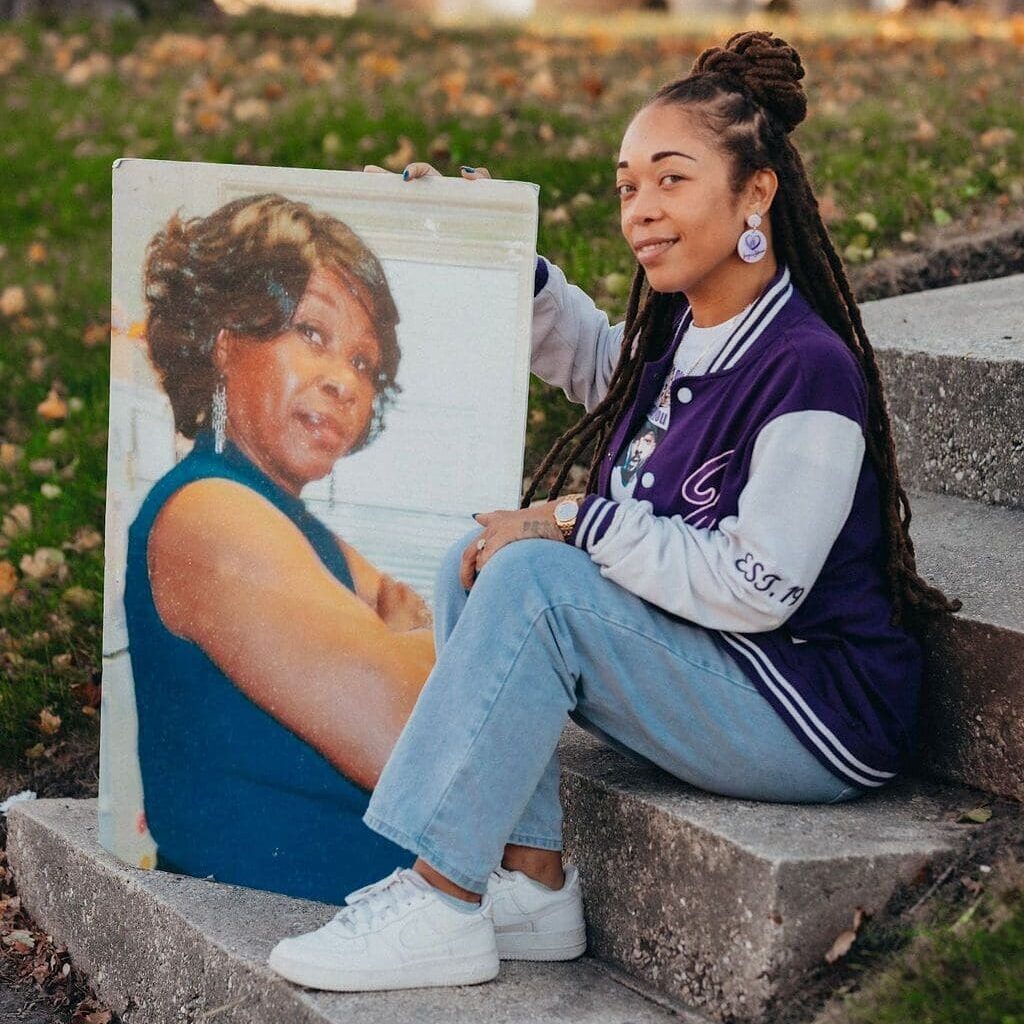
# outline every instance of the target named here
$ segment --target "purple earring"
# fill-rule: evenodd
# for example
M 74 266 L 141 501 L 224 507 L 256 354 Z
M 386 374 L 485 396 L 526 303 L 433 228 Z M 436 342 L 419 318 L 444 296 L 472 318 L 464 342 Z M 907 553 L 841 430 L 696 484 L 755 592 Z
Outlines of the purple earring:
M 759 261 L 767 254 L 767 238 L 759 229 L 761 218 L 756 212 L 747 217 L 746 222 L 748 229 L 740 237 L 737 247 L 737 252 L 741 259 L 748 263 L 754 263 Z

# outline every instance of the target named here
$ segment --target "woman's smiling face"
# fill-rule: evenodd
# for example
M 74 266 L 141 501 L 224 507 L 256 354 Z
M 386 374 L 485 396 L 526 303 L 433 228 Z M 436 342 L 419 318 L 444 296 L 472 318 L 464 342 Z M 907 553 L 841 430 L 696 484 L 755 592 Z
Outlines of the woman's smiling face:
M 288 327 L 269 340 L 252 339 L 221 331 L 214 354 L 224 378 L 228 410 L 227 436 L 264 472 L 291 493 L 298 494 L 305 485 L 328 474 L 336 461 L 363 441 L 372 420 L 382 351 L 376 328 L 363 304 L 339 276 L 317 266 L 313 271 Z
M 735 245 L 745 228 L 745 218 L 750 212 L 730 188 L 730 163 L 710 141 L 691 114 L 676 105 L 655 104 L 642 109 L 627 128 L 621 144 L 615 183 L 620 202 L 622 232 L 646 274 L 650 287 L 659 292 L 688 292 L 731 261 L 738 261 Z

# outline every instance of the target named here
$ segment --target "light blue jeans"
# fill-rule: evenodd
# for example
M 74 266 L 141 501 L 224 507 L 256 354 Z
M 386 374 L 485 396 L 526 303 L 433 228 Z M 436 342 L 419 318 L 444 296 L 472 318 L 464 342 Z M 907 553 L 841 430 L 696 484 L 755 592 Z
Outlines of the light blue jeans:
M 568 717 L 612 744 L 641 756 L 689 784 L 720 794 L 762 801 L 835 803 L 855 797 L 861 792 L 827 770 L 811 755 L 728 655 L 720 651 L 705 629 L 672 617 L 602 576 L 586 552 L 558 542 L 530 538 L 507 545 L 487 563 L 468 595 L 459 581 L 459 562 L 469 536 L 446 554 L 435 593 L 436 664 L 379 780 L 363 820 L 370 828 L 418 855 L 459 886 L 482 894 L 507 842 L 549 850 L 562 849 L 557 743 Z

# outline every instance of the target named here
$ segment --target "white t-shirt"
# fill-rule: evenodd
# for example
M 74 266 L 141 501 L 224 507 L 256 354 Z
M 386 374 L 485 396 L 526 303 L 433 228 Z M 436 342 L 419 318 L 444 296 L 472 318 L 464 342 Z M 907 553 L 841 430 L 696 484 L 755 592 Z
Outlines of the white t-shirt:
M 701 376 L 718 353 L 722 350 L 737 326 L 754 303 L 726 322 L 708 327 L 689 326 L 678 346 L 669 372 L 657 399 L 630 443 L 625 446 L 612 473 L 610 483 L 610 497 L 617 502 L 632 497 L 638 476 L 646 462 L 668 430 L 671 407 L 670 397 L 674 383 L 682 376 Z

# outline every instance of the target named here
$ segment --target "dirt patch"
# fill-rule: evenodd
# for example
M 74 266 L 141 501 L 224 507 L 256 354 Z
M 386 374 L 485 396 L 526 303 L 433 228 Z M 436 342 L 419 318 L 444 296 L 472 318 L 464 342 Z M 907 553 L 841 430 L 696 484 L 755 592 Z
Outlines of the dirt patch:
M 67 951 L 37 927 L 21 906 L 14 880 L 6 862 L 6 818 L 0 817 L 0 1021 L 24 1024 L 115 1024 L 117 1018 L 94 998 L 87 979 L 72 963 Z M 59 797 L 88 798 L 97 796 L 99 737 L 98 728 L 69 737 L 48 757 L 19 767 L 0 769 L 0 797 L 31 789 L 40 798 Z

